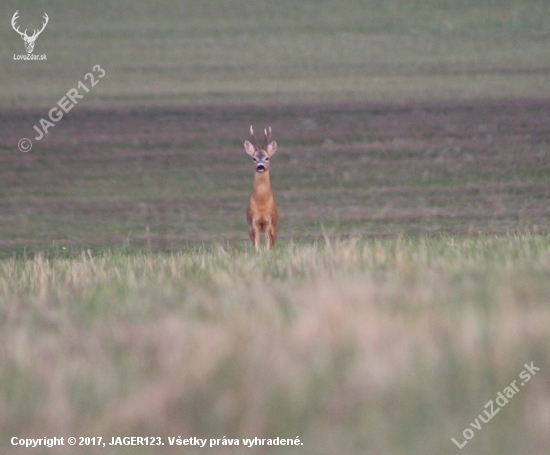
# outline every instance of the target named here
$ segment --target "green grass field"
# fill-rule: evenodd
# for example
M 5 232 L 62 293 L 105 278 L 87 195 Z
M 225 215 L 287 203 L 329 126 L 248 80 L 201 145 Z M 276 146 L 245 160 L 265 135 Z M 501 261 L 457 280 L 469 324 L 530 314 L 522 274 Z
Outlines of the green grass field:
M 0 31 L 0 37 L 5 44 L 0 51 L 2 88 L 0 103 L 10 106 L 51 106 L 97 64 L 106 69 L 107 76 L 86 99 L 87 104 L 182 104 L 310 101 L 375 100 L 394 101 L 411 100 L 550 96 L 550 8 L 546 0 L 406 1 L 402 0 L 282 1 L 225 0 L 133 2 L 126 0 L 114 3 L 102 0 L 91 2 L 62 0 L 37 2 L 29 0 L 6 0 L 0 8 L 5 25 Z M 19 9 L 24 27 L 39 26 L 43 12 L 49 11 L 50 23 L 37 41 L 36 53 L 47 53 L 47 62 L 13 62 L 13 53 L 24 53 L 22 40 L 9 26 L 9 19 Z
M 424 454 L 546 455 L 550 449 L 550 87 L 550 4 L 544 0 L 304 1 L 48 1 L 9 0 L 1 3 L 0 96 L 0 454 L 159 454 L 163 453 Z M 242 146 L 252 122 L 258 131 L 270 124 L 280 147 L 271 163 L 271 179 L 280 214 L 280 231 L 275 251 L 253 253 L 244 216 L 253 167 Z M 106 76 L 26 154 L 16 150 L 19 138 L 36 136 L 33 126 L 98 63 Z M 12 59 L 24 51 L 23 41 L 8 25 L 16 9 L 23 29 L 38 26 L 45 11 L 51 19 L 34 50 L 48 61 L 26 62 Z M 11 445 L 12 438 L 72 437 L 102 437 L 106 447 L 27 448 Z M 238 448 L 170 446 L 168 438 L 240 439 Z M 112 437 L 160 437 L 164 447 L 109 446 Z M 293 447 L 243 446 L 243 438 L 298 438 L 303 445 Z M 488 423 L 484 410 L 515 381 L 518 390 Z M 526 381 L 525 373 L 531 364 L 540 369 Z
M 550 237 L 526 235 L 476 239 L 464 238 L 323 241 L 306 245 L 291 245 L 260 255 L 215 245 L 173 254 L 112 252 L 97 256 L 83 250 L 80 257 L 67 259 L 61 256 L 3 260 L 0 265 L 1 355 L 2 453 L 12 453 L 8 438 L 39 436 L 138 436 L 178 437 L 227 438 L 301 438 L 302 447 L 275 453 L 420 453 L 437 454 L 458 451 L 451 438 L 463 443 L 462 431 L 520 374 L 526 363 L 541 369 L 463 449 L 463 453 L 506 454 L 543 454 L 550 443 L 547 430 L 549 418 Z M 163 453 L 168 449 L 132 447 L 127 453 Z M 266 447 L 241 448 L 231 453 L 263 453 Z M 82 447 L 62 453 L 88 453 Z

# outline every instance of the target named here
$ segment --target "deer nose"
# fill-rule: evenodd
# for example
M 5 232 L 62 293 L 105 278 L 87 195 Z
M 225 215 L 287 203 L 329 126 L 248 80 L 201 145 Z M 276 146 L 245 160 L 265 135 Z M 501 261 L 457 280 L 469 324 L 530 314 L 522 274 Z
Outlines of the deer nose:
M 258 163 L 256 167 L 256 170 L 260 172 L 262 172 L 266 170 L 266 168 L 264 164 L 262 163 Z

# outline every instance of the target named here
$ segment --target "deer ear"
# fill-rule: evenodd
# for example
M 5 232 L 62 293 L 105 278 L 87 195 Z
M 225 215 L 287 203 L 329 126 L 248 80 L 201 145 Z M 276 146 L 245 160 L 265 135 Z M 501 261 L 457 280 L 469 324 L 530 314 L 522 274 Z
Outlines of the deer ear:
M 246 153 L 250 155 L 250 156 L 254 156 L 256 150 L 253 144 L 247 140 L 246 141 L 245 139 L 244 146 Z
M 266 150 L 269 156 L 271 156 L 276 153 L 277 145 L 276 141 L 272 141 L 267 147 L 267 150 Z

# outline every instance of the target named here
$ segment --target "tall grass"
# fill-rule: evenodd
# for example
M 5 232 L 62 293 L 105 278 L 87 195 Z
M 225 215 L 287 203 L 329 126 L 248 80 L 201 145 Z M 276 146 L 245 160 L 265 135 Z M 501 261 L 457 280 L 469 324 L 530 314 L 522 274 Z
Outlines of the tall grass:
M 524 364 L 532 362 L 541 370 L 468 444 L 460 453 L 509 454 L 544 454 L 550 446 L 547 429 L 550 424 L 550 236 L 509 236 L 495 238 L 398 238 L 390 240 L 330 240 L 317 244 L 289 244 L 271 253 L 254 254 L 249 250 L 217 245 L 174 254 L 112 252 L 95 256 L 88 252 L 69 259 L 58 255 L 3 259 L 0 264 L 0 445 L 1 453 L 18 453 L 9 443 L 11 437 L 96 436 L 174 436 L 211 438 L 300 437 L 304 445 L 287 453 L 317 453 L 442 454 L 458 450 L 450 439 L 463 440 L 462 433 L 495 395 L 519 376 Z M 163 453 L 167 447 L 132 447 L 132 453 Z M 267 448 L 241 449 L 234 452 L 263 453 Z M 79 447 L 63 449 L 63 453 L 84 453 Z M 111 447 L 109 453 L 125 452 Z M 209 450 L 230 453 L 219 447 Z

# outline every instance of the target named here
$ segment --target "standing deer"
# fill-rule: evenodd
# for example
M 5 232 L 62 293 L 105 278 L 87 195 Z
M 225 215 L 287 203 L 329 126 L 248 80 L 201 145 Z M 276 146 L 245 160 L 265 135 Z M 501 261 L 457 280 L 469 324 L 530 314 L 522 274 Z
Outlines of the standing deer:
M 271 137 L 271 127 L 264 129 L 264 145 L 260 148 L 257 144 L 252 125 L 250 127 L 250 133 L 252 141 L 245 141 L 244 146 L 246 153 L 252 157 L 255 164 L 254 181 L 253 189 L 250 195 L 246 214 L 249 232 L 250 237 L 256 251 L 259 249 L 260 237 L 260 233 L 264 231 L 265 243 L 267 250 L 272 248 L 275 243 L 277 232 L 278 213 L 273 194 L 270 187 L 269 168 L 269 159 L 276 151 L 277 143 L 274 141 L 269 142 Z

